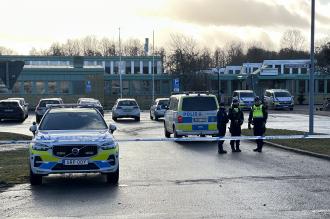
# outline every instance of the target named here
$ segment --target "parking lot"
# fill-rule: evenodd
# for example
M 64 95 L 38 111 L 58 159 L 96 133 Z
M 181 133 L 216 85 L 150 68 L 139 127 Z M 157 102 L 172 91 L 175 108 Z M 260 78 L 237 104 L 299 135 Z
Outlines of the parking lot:
M 69 174 L 63 175 L 53 175 L 45 178 L 44 185 L 37 187 L 32 187 L 28 184 L 24 184 L 5 189 L 0 193 L 0 217 L 6 216 L 19 217 L 100 217 L 133 218 L 139 217 L 152 218 L 190 218 L 203 217 L 207 218 L 226 217 L 260 218 L 267 217 L 315 218 L 330 217 L 330 178 L 329 161 L 297 154 L 265 146 L 263 154 L 252 153 L 255 143 L 244 141 L 241 145 L 242 153 L 236 154 L 218 155 L 216 143 L 199 142 L 189 143 L 165 142 L 124 142 L 120 144 L 120 178 L 118 186 L 109 186 L 102 175 Z M 114 135 L 118 139 L 152 137 L 164 137 L 162 121 L 150 121 L 148 112 L 142 112 L 140 123 L 132 120 L 119 120 L 115 124 L 111 119 L 110 113 L 106 111 L 105 115 L 106 121 L 114 123 L 118 128 Z M 308 115 L 296 114 L 271 113 L 268 126 L 274 128 L 299 129 L 307 131 Z M 12 122 L 0 123 L 2 130 L 30 134 L 27 129 L 35 118 L 31 114 L 28 119 L 22 124 Z M 315 116 L 316 132 L 329 133 L 329 126 L 328 117 Z M 229 143 L 225 141 L 225 148 L 228 149 Z

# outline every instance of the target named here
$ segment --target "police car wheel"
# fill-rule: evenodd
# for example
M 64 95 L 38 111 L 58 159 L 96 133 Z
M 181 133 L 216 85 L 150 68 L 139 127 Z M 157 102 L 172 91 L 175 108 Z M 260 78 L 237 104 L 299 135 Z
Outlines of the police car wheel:
M 107 183 L 110 184 L 114 185 L 118 184 L 119 178 L 119 166 L 118 168 L 115 172 L 111 173 L 107 173 L 106 176 Z
M 136 117 L 135 120 L 136 121 L 140 121 L 140 117 Z
M 176 129 L 175 131 L 175 127 L 173 127 L 174 133 L 174 138 L 181 138 L 182 136 L 177 134 Z
M 293 111 L 293 108 L 290 108 L 290 111 Z
M 155 116 L 155 121 L 158 121 L 159 119 L 159 117 Z
M 41 185 L 42 183 L 42 175 L 36 174 L 33 173 L 31 169 L 30 170 L 30 184 L 33 185 Z
M 166 127 L 165 126 L 164 124 L 164 133 L 166 138 L 170 138 L 171 137 L 171 133 L 167 131 Z
M 153 118 L 151 114 L 151 111 L 150 113 L 150 119 L 153 120 Z
M 116 117 L 112 117 L 113 120 L 116 121 L 117 121 L 117 118 Z
M 40 123 L 40 119 L 41 120 L 39 116 L 36 116 L 36 123 Z

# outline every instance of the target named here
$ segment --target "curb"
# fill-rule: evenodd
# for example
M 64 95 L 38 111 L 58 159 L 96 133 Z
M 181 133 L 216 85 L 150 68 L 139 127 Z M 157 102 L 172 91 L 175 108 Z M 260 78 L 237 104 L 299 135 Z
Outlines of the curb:
M 328 160 L 330 161 L 330 156 L 317 153 L 307 151 L 299 149 L 293 148 L 292 148 L 275 143 L 270 142 L 268 141 L 264 141 L 264 143 L 270 146 L 271 146 L 282 149 L 293 152 L 301 154 L 306 155 L 323 159 Z

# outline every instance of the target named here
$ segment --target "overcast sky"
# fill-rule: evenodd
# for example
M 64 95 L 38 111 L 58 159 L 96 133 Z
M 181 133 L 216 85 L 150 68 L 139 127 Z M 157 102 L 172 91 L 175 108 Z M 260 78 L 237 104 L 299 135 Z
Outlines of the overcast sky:
M 0 21 L 1 19 L 0 45 L 11 48 L 22 54 L 27 54 L 32 47 L 41 48 L 48 48 L 53 41 L 65 42 L 69 38 L 79 38 L 88 35 L 93 35 L 99 38 L 106 37 L 117 40 L 118 36 L 118 27 L 121 27 L 122 39 L 137 38 L 143 41 L 145 37 L 152 38 L 152 31 L 155 30 L 155 36 L 156 46 L 166 46 L 171 33 L 180 33 L 194 37 L 198 42 L 209 47 L 222 46 L 231 41 L 240 39 L 246 42 L 261 41 L 266 47 L 278 49 L 280 36 L 287 29 L 300 29 L 309 41 L 310 21 L 310 0 L 181 0 L 0 0 L 1 6 Z M 316 38 L 320 39 L 330 35 L 330 0 L 316 0 L 317 21 L 316 26 Z

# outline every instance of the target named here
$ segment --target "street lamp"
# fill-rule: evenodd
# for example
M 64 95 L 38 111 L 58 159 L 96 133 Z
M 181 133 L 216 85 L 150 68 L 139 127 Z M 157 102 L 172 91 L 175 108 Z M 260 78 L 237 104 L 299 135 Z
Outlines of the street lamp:
M 311 45 L 310 57 L 311 65 L 309 79 L 309 89 L 310 87 L 309 94 L 309 134 L 313 134 L 314 132 L 314 86 L 314 73 L 315 69 L 314 60 L 314 43 L 315 23 L 315 0 L 312 0 L 311 3 Z

